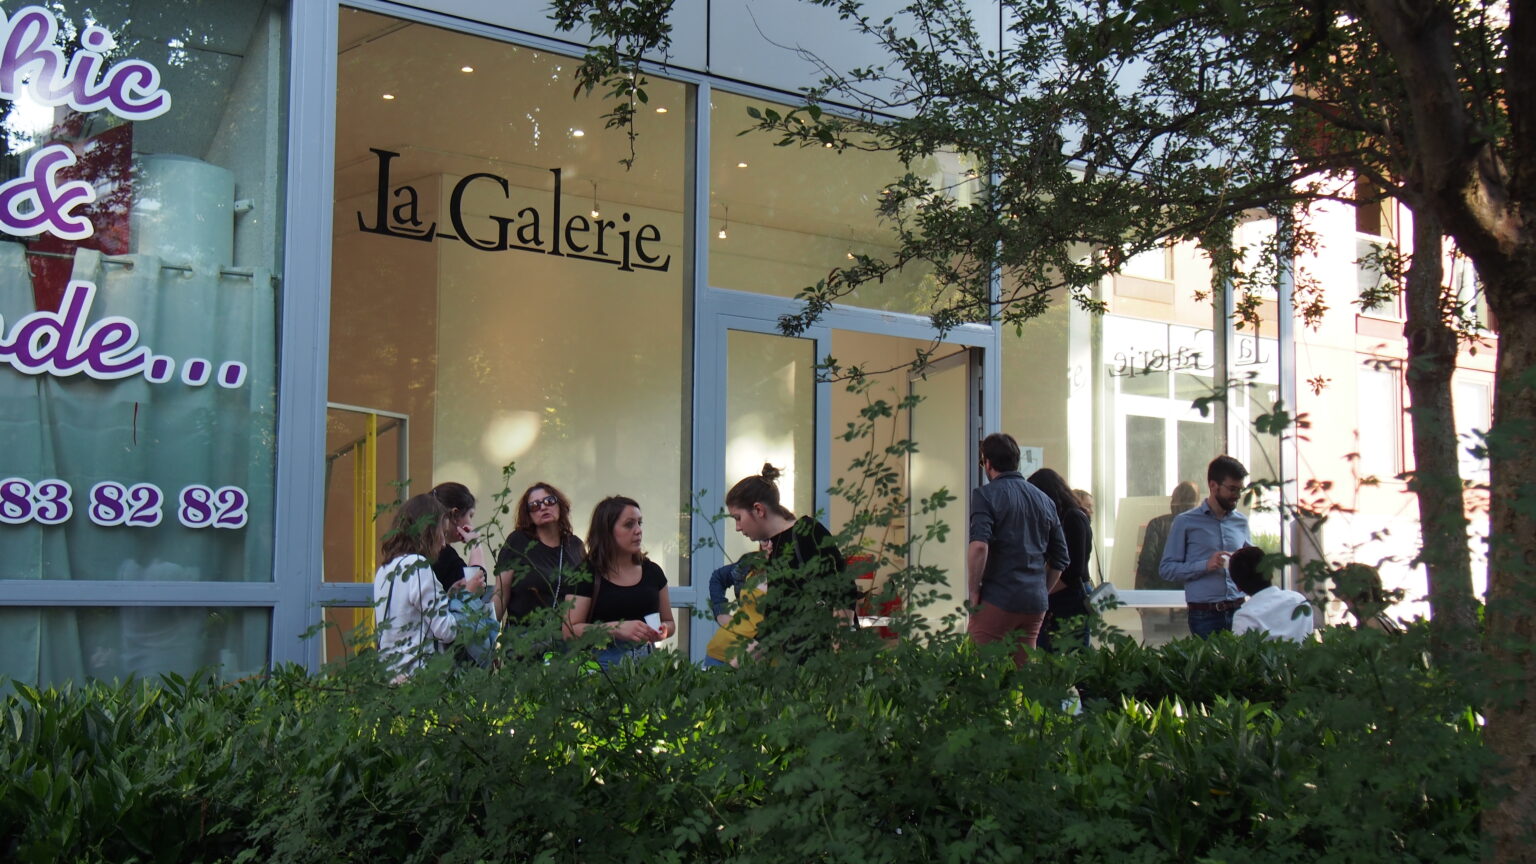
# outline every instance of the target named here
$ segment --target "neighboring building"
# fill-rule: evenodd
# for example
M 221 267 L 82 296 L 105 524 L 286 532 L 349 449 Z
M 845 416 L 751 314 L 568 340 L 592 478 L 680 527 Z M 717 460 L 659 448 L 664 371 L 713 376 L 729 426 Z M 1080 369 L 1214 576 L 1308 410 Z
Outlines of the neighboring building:
M 704 577 L 739 540 L 710 521 L 731 482 L 770 461 L 786 468 L 785 491 L 797 513 L 823 510 L 839 525 L 849 511 L 825 492 L 858 452 L 839 436 L 864 399 L 815 377 L 820 358 L 896 370 L 938 336 L 924 316 L 928 285 L 917 272 L 862 289 L 800 339 L 778 334 L 778 317 L 799 310 L 793 295 L 857 253 L 889 250 L 892 234 L 874 219 L 874 200 L 897 166 L 882 155 L 775 147 L 766 136 L 744 135 L 748 106 L 787 102 L 817 71 L 787 43 L 853 64 L 870 58 L 831 13 L 790 0 L 682 0 L 672 57 L 651 75 L 631 171 L 625 134 L 605 127 L 603 100 L 572 97 L 579 46 L 553 32 L 542 2 L 142 0 L 112 6 L 65 0 L 42 10 L 7 4 L 6 36 L 54 19 L 59 58 L 101 52 L 140 85 L 116 99 L 44 105 L 17 81 L 3 81 L 9 188 L 58 200 L 49 212 L 13 211 L 0 246 L 0 335 L 11 348 L 0 383 L 0 676 L 43 682 L 218 666 L 232 677 L 281 661 L 317 665 L 344 652 L 340 638 L 301 638 L 322 621 L 346 628 L 367 616 L 383 503 L 448 479 L 471 485 L 487 518 L 509 461 L 514 494 L 536 478 L 559 485 L 576 500 L 578 527 L 601 495 L 629 493 L 646 507 L 648 548 L 671 578 L 683 650 L 700 657 L 712 623 L 688 614 L 707 605 Z M 1336 328 L 1289 336 L 1282 297 L 1260 334 L 1247 334 L 1193 295 L 1204 268 L 1178 248 L 1140 259 L 1103 289 L 1112 314 L 1096 320 L 1061 303 L 1018 335 L 986 324 L 946 333 L 925 376 L 875 375 L 873 396 L 926 398 L 894 431 L 921 443 L 897 475 L 914 496 L 948 487 L 962 503 L 978 479 L 974 446 L 985 430 L 1008 429 L 1026 446 L 1027 469 L 1049 464 L 1098 497 L 1099 573 L 1128 586 L 1140 530 L 1180 479 L 1202 480 L 1205 462 L 1226 449 L 1261 474 L 1293 471 L 1280 441 L 1252 436 L 1250 419 L 1317 373 L 1348 383 L 1301 400 L 1302 410 L 1354 417 L 1357 360 L 1376 348 L 1372 329 L 1338 303 Z M 1259 386 L 1208 417 L 1188 407 L 1213 382 L 1252 371 Z M 1337 422 L 1302 450 L 1303 473 L 1335 468 Z M 965 160 L 943 157 L 921 168 L 964 194 Z M 923 554 L 962 580 L 960 533 Z M 1487 351 L 1457 386 L 1488 396 Z M 1374 519 L 1412 517 L 1396 497 L 1360 509 Z M 95 204 L 68 204 L 75 178 L 94 190 Z M 1281 519 L 1254 514 L 1255 531 L 1281 536 Z M 914 516 L 887 540 L 922 531 Z

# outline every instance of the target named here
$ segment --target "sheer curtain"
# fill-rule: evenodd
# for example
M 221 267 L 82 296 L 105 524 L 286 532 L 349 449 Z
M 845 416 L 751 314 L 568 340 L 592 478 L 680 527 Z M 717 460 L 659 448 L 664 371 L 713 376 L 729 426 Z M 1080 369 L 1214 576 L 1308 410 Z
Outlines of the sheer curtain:
M 141 375 L 107 382 L 77 375 L 61 378 L 0 368 L 0 478 L 63 479 L 72 485 L 73 515 L 60 525 L 8 524 L 0 535 L 0 578 L 191 582 L 266 581 L 271 573 L 273 455 L 275 430 L 275 290 L 268 269 L 168 268 L 154 255 L 104 256 L 90 249 L 76 252 L 72 278 L 99 286 L 88 321 L 120 315 L 139 325 L 139 343 L 176 361 L 176 375 L 156 385 Z M 266 657 L 268 610 L 185 606 L 133 606 L 87 609 L 0 607 L 0 675 L 39 682 L 191 670 L 217 663 L 230 675 L 261 667 Z M 92 486 L 107 481 L 127 487 L 151 483 L 160 493 L 160 521 L 156 526 L 97 525 L 90 516 Z M 0 242 L 0 309 L 8 313 L 7 330 L 34 305 L 22 245 Z M 187 527 L 203 521 L 202 494 L 193 492 L 194 507 L 182 518 L 184 488 L 239 488 L 248 499 L 245 524 L 240 528 Z M 244 385 L 230 389 L 217 384 L 218 370 L 228 360 L 246 365 Z M 196 386 L 184 382 L 180 370 L 193 358 L 210 361 L 209 382 Z

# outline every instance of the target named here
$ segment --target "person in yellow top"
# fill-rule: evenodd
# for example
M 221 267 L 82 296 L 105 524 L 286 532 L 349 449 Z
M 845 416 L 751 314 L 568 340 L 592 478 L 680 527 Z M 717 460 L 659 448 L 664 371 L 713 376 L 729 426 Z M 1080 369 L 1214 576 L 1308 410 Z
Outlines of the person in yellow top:
M 753 556 L 746 556 L 736 562 L 717 568 L 711 575 L 709 586 L 711 610 L 719 626 L 706 646 L 705 669 L 736 665 L 741 649 L 736 646 L 755 639 L 762 616 L 757 603 L 764 593 L 760 570 Z M 734 606 L 727 597 L 728 589 L 735 594 Z M 768 543 L 764 541 L 758 545 L 766 553 Z

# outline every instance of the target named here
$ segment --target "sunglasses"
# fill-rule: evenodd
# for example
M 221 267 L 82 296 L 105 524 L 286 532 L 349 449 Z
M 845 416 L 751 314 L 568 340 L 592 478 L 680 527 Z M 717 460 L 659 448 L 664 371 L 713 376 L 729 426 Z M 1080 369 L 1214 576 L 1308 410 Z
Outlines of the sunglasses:
M 528 502 L 529 511 L 534 511 L 542 509 L 546 507 L 553 507 L 558 505 L 559 501 L 558 496 L 550 495 L 539 499 L 534 499 Z

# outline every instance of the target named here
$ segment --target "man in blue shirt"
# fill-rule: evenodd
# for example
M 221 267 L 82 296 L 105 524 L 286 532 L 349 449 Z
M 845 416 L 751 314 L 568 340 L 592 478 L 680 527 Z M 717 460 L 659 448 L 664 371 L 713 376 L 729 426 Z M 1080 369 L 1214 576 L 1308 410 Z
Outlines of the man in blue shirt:
M 1227 564 L 1233 553 L 1249 544 L 1250 536 L 1247 518 L 1235 509 L 1249 472 L 1238 460 L 1224 455 L 1212 460 L 1207 471 L 1209 497 L 1199 505 L 1178 515 L 1173 519 L 1159 568 L 1162 580 L 1184 584 L 1190 633 L 1202 639 L 1220 630 L 1231 630 L 1235 611 L 1242 606 L 1245 596 L 1228 577 Z

